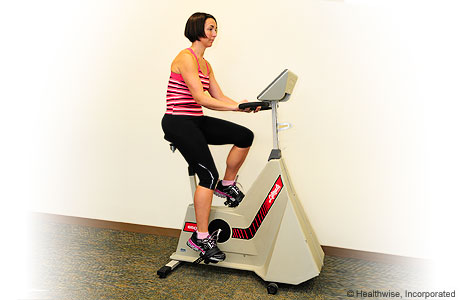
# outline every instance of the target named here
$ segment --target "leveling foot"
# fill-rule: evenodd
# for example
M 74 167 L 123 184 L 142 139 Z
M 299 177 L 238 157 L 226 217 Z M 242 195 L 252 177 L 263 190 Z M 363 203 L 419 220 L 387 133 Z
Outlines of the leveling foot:
M 173 260 L 161 268 L 157 271 L 157 276 L 158 274 L 159 278 L 164 278 L 175 269 L 181 265 L 181 262 L 179 261 Z

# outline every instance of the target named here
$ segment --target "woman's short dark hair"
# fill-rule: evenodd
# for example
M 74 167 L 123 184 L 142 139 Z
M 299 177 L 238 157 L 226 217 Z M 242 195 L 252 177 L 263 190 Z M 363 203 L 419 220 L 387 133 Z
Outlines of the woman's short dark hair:
M 190 16 L 186 24 L 185 30 L 184 33 L 187 38 L 193 43 L 195 41 L 199 40 L 199 38 L 206 38 L 206 35 L 204 29 L 205 22 L 208 18 L 212 18 L 217 23 L 216 19 L 211 15 L 206 13 L 197 12 Z

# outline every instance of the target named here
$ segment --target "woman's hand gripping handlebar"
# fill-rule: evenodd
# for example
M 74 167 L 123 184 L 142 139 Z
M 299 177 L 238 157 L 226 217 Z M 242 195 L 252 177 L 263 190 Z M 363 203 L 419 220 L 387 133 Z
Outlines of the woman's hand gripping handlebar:
M 238 106 L 238 107 L 241 111 L 250 112 L 252 111 L 257 112 L 261 110 L 267 110 L 271 109 L 270 104 L 267 102 L 255 101 L 257 102 L 248 102 L 240 103 Z

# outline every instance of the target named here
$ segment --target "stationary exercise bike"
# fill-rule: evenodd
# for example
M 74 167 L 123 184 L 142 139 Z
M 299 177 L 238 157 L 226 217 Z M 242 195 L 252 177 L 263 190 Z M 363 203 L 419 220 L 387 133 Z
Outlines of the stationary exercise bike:
M 277 283 L 283 283 L 297 285 L 319 275 L 323 264 L 324 254 L 303 207 L 299 200 L 292 184 L 278 144 L 278 133 L 281 125 L 277 121 L 277 111 L 279 103 L 288 101 L 298 78 L 295 74 L 286 69 L 266 88 L 259 95 L 257 99 L 263 101 L 239 104 L 241 109 L 249 108 L 253 110 L 260 106 L 264 109 L 272 109 L 273 141 L 273 148 L 269 156 L 267 164 L 255 181 L 240 204 L 235 207 L 211 206 L 209 229 L 210 233 L 218 231 L 218 241 L 220 250 L 226 254 L 226 260 L 216 264 L 221 267 L 253 271 L 265 281 L 270 283 L 266 287 L 269 294 L 276 294 L 278 289 Z M 208 264 L 209 260 L 199 255 L 185 244 L 197 227 L 195 218 L 194 205 L 190 204 L 187 209 L 186 215 L 176 251 L 171 256 L 171 261 L 156 272 L 163 279 L 183 262 L 198 263 L 203 262 Z M 189 167 L 189 172 L 193 198 L 196 187 L 196 179 L 194 171 Z

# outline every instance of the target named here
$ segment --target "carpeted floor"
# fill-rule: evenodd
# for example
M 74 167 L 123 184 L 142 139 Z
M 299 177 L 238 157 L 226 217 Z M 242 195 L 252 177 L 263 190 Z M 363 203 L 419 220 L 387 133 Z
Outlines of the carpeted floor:
M 43 299 L 75 300 L 106 299 L 231 299 L 354 299 L 346 295 L 349 290 L 371 292 L 375 290 L 400 292 L 403 296 L 405 290 L 421 290 L 426 283 L 423 270 L 407 266 L 372 262 L 357 259 L 326 256 L 321 275 L 298 286 L 280 285 L 278 295 L 268 295 L 265 282 L 251 272 L 200 265 L 184 264 L 164 279 L 157 278 L 156 271 L 169 261 L 170 254 L 176 250 L 177 238 L 168 237 L 56 223 L 46 223 L 34 228 L 35 243 L 31 260 L 34 270 L 34 287 L 48 291 L 41 294 Z M 370 299 L 390 299 L 379 297 L 367 298 Z

